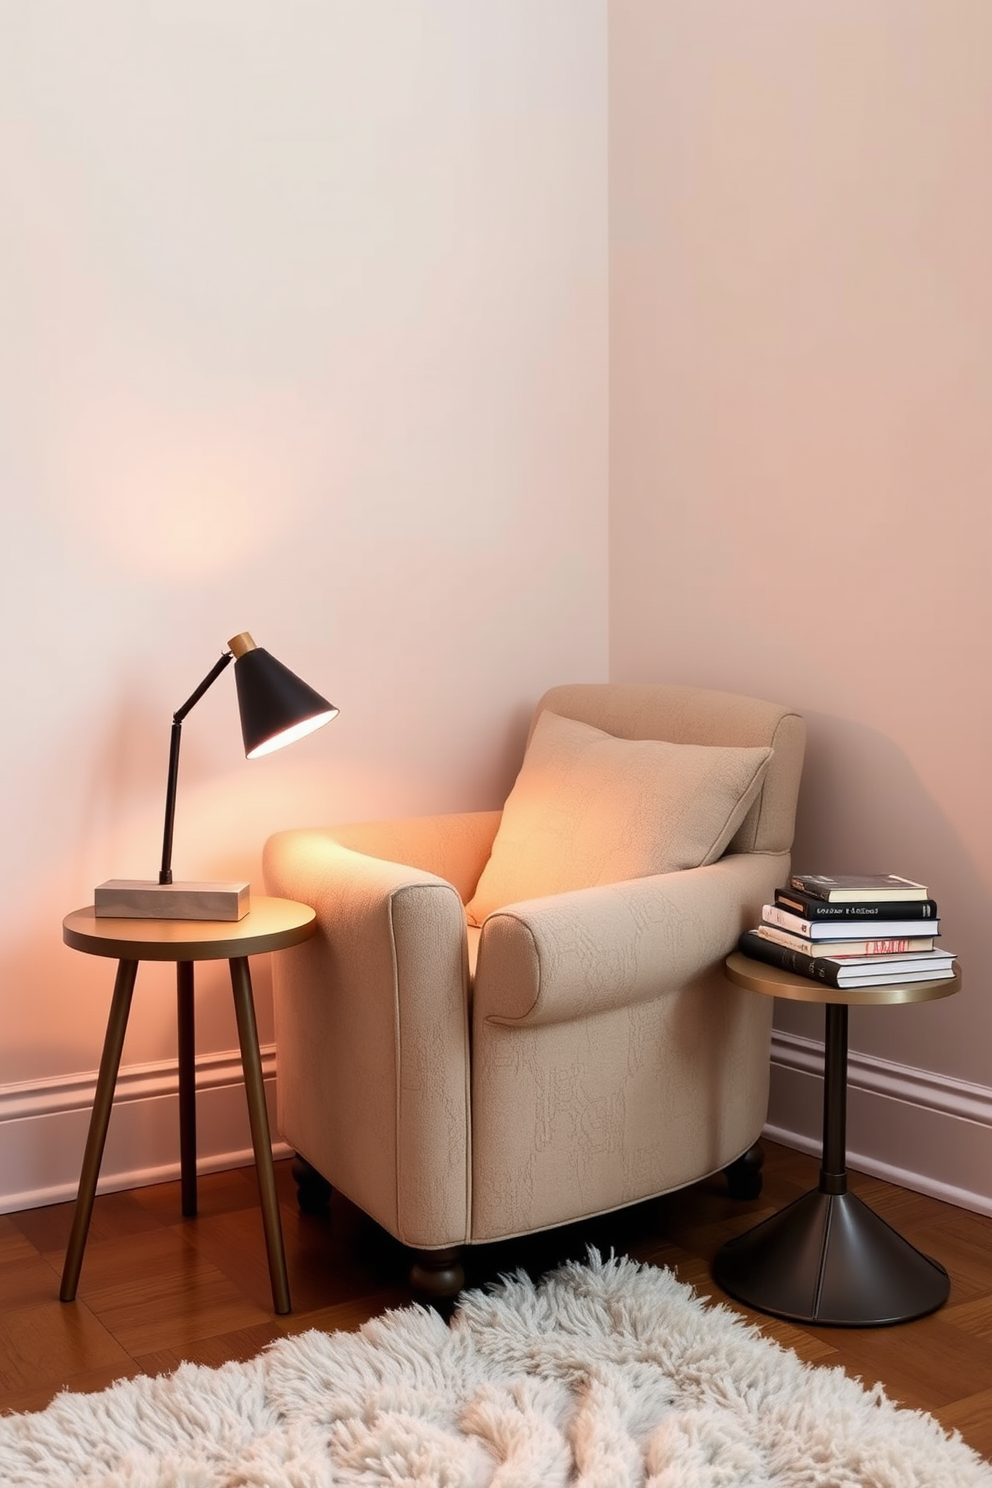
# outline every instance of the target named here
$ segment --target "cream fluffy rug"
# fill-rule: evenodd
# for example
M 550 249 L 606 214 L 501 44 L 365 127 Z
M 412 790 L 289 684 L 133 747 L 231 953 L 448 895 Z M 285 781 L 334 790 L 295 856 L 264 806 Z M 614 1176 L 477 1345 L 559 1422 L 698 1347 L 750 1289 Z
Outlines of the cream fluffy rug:
M 358 1333 L 308 1333 L 276 1342 L 253 1361 L 215 1369 L 185 1364 L 172 1376 L 123 1381 L 96 1395 L 62 1395 L 44 1412 L 0 1418 L 0 1484 L 97 1488 L 330 1488 L 334 1485 L 400 1488 L 759 1488 L 992 1488 L 992 1468 L 925 1414 L 903 1410 L 834 1369 L 811 1368 L 720 1306 L 705 1306 L 668 1272 L 624 1260 L 604 1261 L 593 1251 L 587 1265 L 569 1264 L 536 1285 L 521 1276 L 464 1296 L 450 1326 L 431 1310 L 411 1306 L 371 1321 Z

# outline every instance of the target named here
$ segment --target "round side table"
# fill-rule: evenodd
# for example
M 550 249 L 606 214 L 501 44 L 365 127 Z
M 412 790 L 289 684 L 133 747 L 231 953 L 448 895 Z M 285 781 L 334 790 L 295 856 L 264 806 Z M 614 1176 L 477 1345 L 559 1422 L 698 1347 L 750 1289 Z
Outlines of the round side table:
M 956 964 L 951 978 L 891 985 L 840 989 L 790 973 L 734 952 L 726 959 L 725 974 L 735 984 L 769 996 L 826 1004 L 822 1158 L 818 1187 L 752 1229 L 726 1243 L 714 1258 L 713 1277 L 729 1295 L 761 1311 L 798 1321 L 856 1327 L 901 1323 L 933 1311 L 943 1304 L 949 1292 L 948 1274 L 935 1260 L 922 1254 L 847 1188 L 846 1159 L 848 1008 L 852 1005 L 871 1006 L 925 1002 L 954 994 L 962 984 Z
M 275 1313 L 286 1314 L 291 1305 L 248 960 L 249 955 L 281 950 L 307 940 L 317 929 L 314 909 L 285 899 L 253 897 L 249 913 L 238 922 L 168 920 L 97 917 L 92 907 L 74 911 L 63 920 L 63 939 L 68 946 L 86 953 L 118 959 L 118 967 L 81 1172 L 75 1213 L 62 1274 L 60 1300 L 68 1302 L 75 1299 L 109 1122 L 138 965 L 142 961 L 176 962 L 181 1182 L 182 1213 L 189 1218 L 197 1213 L 194 1031 L 194 964 L 198 961 L 227 959 L 229 963 Z

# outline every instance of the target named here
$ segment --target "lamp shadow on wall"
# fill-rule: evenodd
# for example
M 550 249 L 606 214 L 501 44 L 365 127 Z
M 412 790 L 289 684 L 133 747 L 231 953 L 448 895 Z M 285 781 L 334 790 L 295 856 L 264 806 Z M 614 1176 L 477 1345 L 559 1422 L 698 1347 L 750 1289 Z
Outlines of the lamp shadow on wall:
M 792 865 L 795 872 L 893 872 L 926 884 L 938 905 L 942 945 L 958 954 L 964 973 L 963 991 L 952 1002 L 961 1003 L 969 991 L 968 965 L 977 967 L 984 957 L 980 939 L 992 913 L 990 890 L 959 831 L 894 739 L 855 720 L 803 710 L 807 726 L 807 750 L 799 801 Z M 779 1003 L 776 1008 L 776 1025 L 817 1038 L 823 1033 L 815 1010 Z M 886 1009 L 852 1009 L 852 1026 L 892 1033 L 894 1022 Z M 935 1004 L 916 1010 L 916 1018 L 947 1019 L 954 1010 Z
M 854 720 L 803 710 L 807 726 L 807 750 L 797 816 L 793 863 L 796 871 L 825 872 L 877 871 L 896 872 L 928 882 L 938 898 L 941 883 L 960 885 L 963 880 L 976 887 L 976 866 L 956 831 L 902 749 L 889 737 Z M 987 895 L 977 903 L 988 912 L 991 904 Z M 886 860 L 885 866 L 878 863 L 880 853 Z
M 78 812 L 73 842 L 67 845 L 67 868 L 86 893 L 103 878 L 117 876 L 154 876 L 162 825 L 162 799 L 168 759 L 168 715 L 153 701 L 140 676 L 123 676 L 114 706 L 103 713 L 102 728 L 94 733 L 94 746 L 88 754 L 89 768 L 78 780 Z M 189 752 L 195 762 L 195 742 Z

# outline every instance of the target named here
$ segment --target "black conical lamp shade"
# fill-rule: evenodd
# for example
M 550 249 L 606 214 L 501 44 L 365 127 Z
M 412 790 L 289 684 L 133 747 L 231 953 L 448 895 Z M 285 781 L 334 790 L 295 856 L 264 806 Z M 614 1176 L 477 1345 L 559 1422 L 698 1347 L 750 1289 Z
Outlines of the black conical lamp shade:
M 174 883 L 171 866 L 182 726 L 187 715 L 233 659 L 245 751 L 249 759 L 264 755 L 310 733 L 337 716 L 339 710 L 263 649 L 258 647 L 246 631 L 229 640 L 228 648 L 172 718 L 161 863 L 157 884 L 138 880 L 109 880 L 94 891 L 96 916 L 209 920 L 238 920 L 249 912 L 248 883 Z
M 275 750 L 315 730 L 337 715 L 338 709 L 264 649 L 254 645 L 248 635 L 233 638 L 230 644 L 235 660 L 235 676 L 245 753 L 248 758 L 256 758 Z

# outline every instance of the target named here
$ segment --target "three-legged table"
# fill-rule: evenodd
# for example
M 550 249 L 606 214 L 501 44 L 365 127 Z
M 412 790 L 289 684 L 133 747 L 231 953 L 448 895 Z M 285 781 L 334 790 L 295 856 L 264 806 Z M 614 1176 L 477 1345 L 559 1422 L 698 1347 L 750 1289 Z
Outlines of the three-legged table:
M 199 961 L 227 959 L 229 963 L 275 1313 L 289 1313 L 291 1305 L 248 960 L 249 955 L 284 949 L 308 939 L 317 927 L 313 908 L 284 899 L 253 897 L 249 913 L 238 922 L 101 918 L 90 907 L 70 913 L 63 922 L 63 941 L 75 950 L 118 959 L 117 973 L 82 1166 L 75 1213 L 63 1269 L 60 1300 L 75 1300 L 113 1101 L 138 965 L 140 961 L 172 961 L 177 968 L 178 1068 L 182 1215 L 192 1217 L 197 1211 L 194 1014 L 194 964 Z

